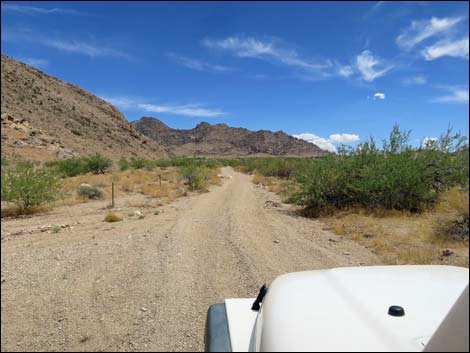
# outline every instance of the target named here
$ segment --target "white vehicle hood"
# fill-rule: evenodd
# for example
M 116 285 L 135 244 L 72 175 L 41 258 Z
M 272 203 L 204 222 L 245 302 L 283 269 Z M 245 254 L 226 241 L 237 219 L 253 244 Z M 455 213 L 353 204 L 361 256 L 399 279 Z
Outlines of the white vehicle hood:
M 468 283 L 468 269 L 448 266 L 379 266 L 375 267 L 343 268 L 295 273 L 278 277 L 271 285 L 257 320 L 257 327 L 249 339 L 246 334 L 253 328 L 255 313 L 249 310 L 248 301 L 226 300 L 230 336 L 233 351 L 246 351 L 250 348 L 257 351 L 422 351 L 427 343 Z M 401 317 L 390 316 L 387 311 L 391 305 L 402 306 L 406 314 Z M 240 329 L 244 324 L 246 329 Z

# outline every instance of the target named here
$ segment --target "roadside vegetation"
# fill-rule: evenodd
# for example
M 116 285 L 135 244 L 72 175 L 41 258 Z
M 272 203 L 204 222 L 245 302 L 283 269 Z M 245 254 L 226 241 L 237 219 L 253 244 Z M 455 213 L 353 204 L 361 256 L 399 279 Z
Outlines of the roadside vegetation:
M 453 257 L 452 263 L 468 266 L 469 208 L 468 200 L 469 186 L 469 150 L 467 138 L 448 130 L 436 140 L 430 141 L 424 146 L 414 147 L 409 143 L 410 131 L 402 131 L 395 125 L 388 139 L 379 144 L 372 138 L 353 148 L 342 146 L 337 153 L 318 158 L 247 157 L 243 158 L 197 158 L 181 157 L 162 160 L 140 159 L 121 159 L 115 163 L 99 154 L 48 162 L 41 166 L 19 161 L 2 160 L 2 217 L 34 212 L 46 205 L 68 205 L 96 200 L 110 201 L 113 182 L 115 198 L 133 194 L 141 195 L 143 199 L 126 201 L 129 207 L 155 207 L 185 195 L 189 191 L 204 190 L 208 185 L 221 183 L 218 173 L 221 166 L 230 166 L 239 171 L 254 175 L 252 181 L 258 186 L 281 195 L 285 202 L 295 204 L 302 215 L 319 218 L 338 234 L 360 242 L 382 256 L 387 263 L 442 263 Z M 156 205 L 151 205 L 150 199 L 159 200 Z
M 284 201 L 298 205 L 300 214 L 311 217 L 317 217 L 339 235 L 355 240 L 370 248 L 390 264 L 421 263 L 450 263 L 468 267 L 469 225 L 469 150 L 467 138 L 449 130 L 442 134 L 439 138 L 419 147 L 412 147 L 409 143 L 410 131 L 402 131 L 395 125 L 388 140 L 382 141 L 381 148 L 373 138 L 353 148 L 342 146 L 337 154 L 315 159 L 286 158 L 282 159 L 256 158 L 233 160 L 232 164 L 239 170 L 253 174 L 253 182 L 281 195 Z
M 140 195 L 144 198 L 151 198 L 160 200 L 158 204 L 172 201 L 181 196 L 186 196 L 188 191 L 196 191 L 204 189 L 210 185 L 219 183 L 218 172 L 221 162 L 202 158 L 177 158 L 170 160 L 122 159 L 114 164 L 110 159 L 98 154 L 88 156 L 71 158 L 46 162 L 41 165 L 23 161 L 2 159 L 2 198 L 2 217 L 13 217 L 23 214 L 29 214 L 37 212 L 46 208 L 61 205 L 70 205 L 97 200 L 111 201 L 113 182 L 115 198 L 121 198 L 127 195 Z M 151 203 L 144 199 L 140 201 L 128 201 L 130 207 L 146 207 Z
M 1 175 L 1 197 L 2 201 L 13 205 L 5 210 L 6 214 L 14 216 L 16 215 L 32 213 L 39 210 L 39 207 L 52 202 L 60 197 L 60 181 L 54 174 L 47 170 L 35 168 L 33 164 L 28 162 L 19 162 L 14 167 L 7 164 L 9 163 L 2 164 Z M 2 217 L 5 211 L 2 208 Z

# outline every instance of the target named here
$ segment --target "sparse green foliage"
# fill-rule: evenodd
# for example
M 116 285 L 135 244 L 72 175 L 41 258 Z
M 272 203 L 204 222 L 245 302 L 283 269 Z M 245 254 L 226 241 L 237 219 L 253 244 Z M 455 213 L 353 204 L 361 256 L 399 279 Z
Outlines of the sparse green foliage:
M 118 163 L 119 165 L 120 170 L 123 171 L 128 170 L 130 166 L 129 160 L 128 162 L 126 159 L 120 159 Z
M 103 174 L 111 165 L 112 167 L 112 161 L 109 159 L 105 157 L 100 154 L 96 153 L 95 155 L 90 156 L 86 158 L 85 159 L 86 170 L 95 174 Z
M 46 162 L 46 167 L 48 167 L 55 171 L 59 176 L 64 177 L 71 177 L 86 173 L 86 165 L 83 158 L 77 158 L 73 157 L 75 158 L 70 158 L 61 160 Z
M 44 165 L 54 171 L 58 176 L 63 177 L 71 177 L 83 174 L 89 173 L 100 174 L 105 172 L 112 164 L 111 160 L 99 154 L 95 154 L 87 157 L 74 157 L 66 159 L 46 162 Z
M 83 134 L 79 131 L 74 129 L 70 131 L 72 132 L 72 133 L 77 136 L 81 136 Z
M 2 170 L 1 191 L 1 197 L 2 201 L 13 203 L 24 213 L 33 207 L 49 202 L 53 201 L 60 196 L 60 182 L 50 171 L 42 169 L 35 169 L 31 163 L 25 162 L 19 162 L 13 170 Z
M 208 178 L 209 170 L 204 166 L 197 165 L 196 163 L 193 163 L 180 167 L 179 172 L 181 177 L 185 180 L 190 190 L 195 190 L 200 189 L 204 187 Z

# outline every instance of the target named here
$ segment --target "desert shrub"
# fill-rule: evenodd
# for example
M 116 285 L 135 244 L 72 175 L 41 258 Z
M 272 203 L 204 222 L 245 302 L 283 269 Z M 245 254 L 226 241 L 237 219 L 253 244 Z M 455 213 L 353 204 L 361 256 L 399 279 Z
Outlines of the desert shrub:
M 81 136 L 82 134 L 80 131 L 76 130 L 71 130 L 71 131 L 74 135 Z
M 123 217 L 114 213 L 109 213 L 105 216 L 104 221 L 107 222 L 118 222 L 123 220 Z
M 294 195 L 291 200 L 312 210 L 322 211 L 331 208 L 340 208 L 353 206 L 419 211 L 435 202 L 440 192 L 458 184 L 468 182 L 468 147 L 460 142 L 462 139 L 460 135 L 443 134 L 434 147 L 412 148 L 408 143 L 410 132 L 403 132 L 395 125 L 388 141 L 383 141 L 383 148 L 379 149 L 373 139 L 363 143 L 355 148 L 340 148 L 337 155 L 332 155 L 314 160 L 300 168 L 295 177 L 301 190 Z
M 79 158 L 73 157 L 74 158 L 62 159 L 64 160 L 50 161 L 45 163 L 45 166 L 50 168 L 56 172 L 58 176 L 63 177 L 71 177 L 86 173 L 87 172 L 86 165 L 83 158 Z
M 112 161 L 109 159 L 105 157 L 100 154 L 96 153 L 95 155 L 92 155 L 84 159 L 85 165 L 86 170 L 95 174 L 103 174 L 108 168 L 112 166 Z
M 130 164 L 133 169 L 141 169 L 145 167 L 146 165 L 146 161 L 147 160 L 143 159 L 132 158 Z
M 195 190 L 203 188 L 205 186 L 209 176 L 209 171 L 207 167 L 199 165 L 195 163 L 190 164 L 186 165 L 179 168 L 179 173 L 181 177 L 188 186 L 189 190 Z
M 6 202 L 10 202 L 16 205 L 22 213 L 26 213 L 32 208 L 57 199 L 60 195 L 60 182 L 55 175 L 48 170 L 42 169 L 35 169 L 31 163 L 23 162 L 19 162 L 14 169 L 2 171 L 1 190 L 1 199 Z
M 103 195 L 102 191 L 98 189 L 98 187 L 94 185 L 86 184 L 81 184 L 78 189 L 77 191 L 78 195 L 85 197 L 89 199 L 98 199 L 102 197 Z
M 118 163 L 119 167 L 121 171 L 124 171 L 129 169 L 130 165 L 129 161 L 128 161 L 125 159 L 120 159 Z

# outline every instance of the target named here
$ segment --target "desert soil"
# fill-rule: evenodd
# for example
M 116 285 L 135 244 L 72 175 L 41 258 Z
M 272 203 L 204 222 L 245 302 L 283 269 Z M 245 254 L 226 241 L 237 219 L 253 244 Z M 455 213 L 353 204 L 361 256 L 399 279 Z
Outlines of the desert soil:
M 277 196 L 255 186 L 248 176 L 224 167 L 223 185 L 212 187 L 209 192 L 181 198 L 171 204 L 160 207 L 161 213 L 155 216 L 153 210 L 141 209 L 145 215 L 143 219 L 127 216 L 134 209 L 124 205 L 124 200 L 118 200 L 117 206 L 125 220 L 115 223 L 103 223 L 107 202 L 99 201 L 56 208 L 49 213 L 28 218 L 2 221 L 1 276 L 1 351 L 163 351 L 204 350 L 204 325 L 208 307 L 227 298 L 256 296 L 261 285 L 272 281 L 276 276 L 288 272 L 338 267 L 380 264 L 380 260 L 367 249 L 334 234 L 322 223 L 296 216 L 291 207 L 280 203 Z M 44 226 L 61 224 L 65 226 L 58 232 L 49 230 Z

